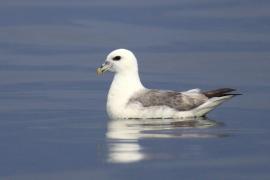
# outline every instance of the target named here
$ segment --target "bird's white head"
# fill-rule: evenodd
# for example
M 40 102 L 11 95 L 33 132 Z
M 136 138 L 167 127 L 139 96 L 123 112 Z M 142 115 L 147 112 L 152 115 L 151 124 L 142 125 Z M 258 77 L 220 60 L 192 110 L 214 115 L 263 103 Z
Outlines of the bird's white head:
M 133 72 L 137 73 L 138 71 L 138 67 L 137 60 L 134 54 L 130 51 L 126 49 L 117 49 L 108 54 L 108 55 L 105 61 L 97 70 L 97 74 L 102 74 L 107 71 L 113 72 L 116 73 L 120 73 Z

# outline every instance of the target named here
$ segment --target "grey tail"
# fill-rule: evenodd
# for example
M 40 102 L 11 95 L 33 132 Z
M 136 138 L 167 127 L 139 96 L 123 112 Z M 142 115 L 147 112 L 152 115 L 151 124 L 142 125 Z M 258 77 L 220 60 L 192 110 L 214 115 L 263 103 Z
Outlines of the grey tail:
M 236 95 L 242 95 L 238 93 L 230 93 L 237 90 L 229 88 L 219 88 L 221 89 L 212 90 L 203 92 L 204 95 L 209 98 L 216 97 L 221 97 L 231 95 L 235 96 Z

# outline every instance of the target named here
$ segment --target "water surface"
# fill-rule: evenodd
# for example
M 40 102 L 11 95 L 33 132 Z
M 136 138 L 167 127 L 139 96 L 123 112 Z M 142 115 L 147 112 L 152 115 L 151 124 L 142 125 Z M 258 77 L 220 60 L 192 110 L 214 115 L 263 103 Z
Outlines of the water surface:
M 65 1 L 15 0 L 0 3 L 0 56 L 0 179 L 24 180 L 57 179 L 181 179 L 269 179 L 270 120 L 270 84 L 269 79 L 270 75 L 269 2 L 264 0 L 255 1 L 243 0 L 200 1 L 194 0 L 170 1 L 116 1 L 112 2 L 98 1 Z M 189 122 L 177 122 L 169 120 L 147 120 L 121 121 L 108 119 L 105 109 L 106 95 L 113 75 L 107 74 L 101 77 L 95 76 L 95 70 L 104 60 L 108 52 L 117 48 L 127 48 L 133 50 L 139 60 L 142 82 L 149 88 L 184 90 L 195 88 L 209 89 L 223 87 L 234 87 L 244 94 L 233 99 L 209 114 L 208 118 Z

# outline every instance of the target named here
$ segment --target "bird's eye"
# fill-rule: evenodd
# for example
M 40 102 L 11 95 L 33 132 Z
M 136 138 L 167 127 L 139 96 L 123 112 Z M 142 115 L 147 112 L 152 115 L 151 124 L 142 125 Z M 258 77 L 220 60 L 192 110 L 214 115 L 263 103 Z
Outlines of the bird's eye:
M 113 58 L 114 61 L 119 61 L 121 58 L 121 56 L 116 56 L 114 57 Z

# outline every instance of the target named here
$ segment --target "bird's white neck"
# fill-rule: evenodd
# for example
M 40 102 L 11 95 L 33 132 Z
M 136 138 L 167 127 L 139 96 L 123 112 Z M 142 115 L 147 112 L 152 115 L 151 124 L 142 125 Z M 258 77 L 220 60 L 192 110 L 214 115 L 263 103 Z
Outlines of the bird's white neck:
M 141 82 L 140 79 L 139 75 L 137 71 L 133 71 L 135 72 L 126 72 L 116 73 L 112 82 L 110 88 L 107 99 L 107 111 L 110 117 L 114 117 L 119 114 L 121 114 L 121 113 L 127 104 L 131 96 L 138 91 L 144 89 L 144 87 Z

